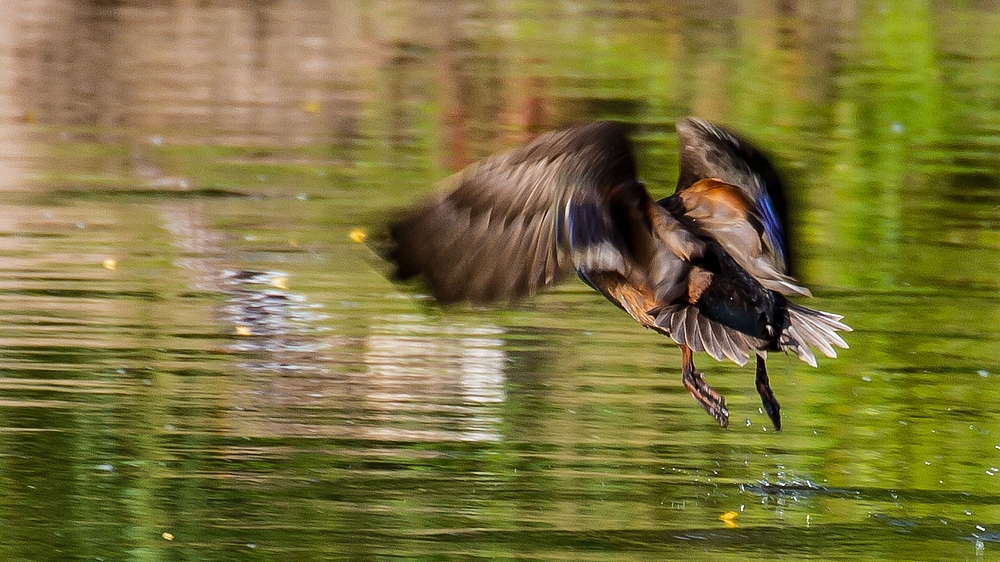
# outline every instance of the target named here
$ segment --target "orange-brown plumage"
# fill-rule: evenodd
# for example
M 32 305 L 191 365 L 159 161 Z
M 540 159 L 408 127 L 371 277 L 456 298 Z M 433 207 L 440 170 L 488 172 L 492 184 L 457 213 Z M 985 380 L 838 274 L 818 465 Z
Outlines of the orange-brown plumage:
M 703 215 L 721 221 L 746 221 L 753 204 L 738 188 L 714 178 L 707 178 L 698 181 L 679 194 L 689 214 L 693 208 L 701 207 Z

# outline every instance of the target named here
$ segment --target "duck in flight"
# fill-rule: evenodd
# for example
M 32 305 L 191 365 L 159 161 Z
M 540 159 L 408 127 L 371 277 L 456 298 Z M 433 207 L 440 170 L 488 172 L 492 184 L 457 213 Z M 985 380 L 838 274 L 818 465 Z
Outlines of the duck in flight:
M 598 122 L 544 134 L 520 148 L 486 158 L 446 180 L 445 189 L 401 214 L 389 225 L 389 256 L 400 279 L 423 276 L 432 294 L 440 303 L 516 301 L 574 274 L 644 326 L 671 338 L 681 347 L 683 384 L 696 401 L 724 428 L 730 418 L 724 397 L 710 386 L 693 362 L 694 351 L 745 365 L 752 354 L 756 360 L 756 387 L 767 415 L 780 431 L 780 406 L 769 385 L 766 364 L 767 351 L 790 351 L 815 368 L 814 347 L 828 357 L 836 357 L 835 347 L 848 347 L 837 331 L 851 331 L 838 315 L 807 308 L 789 301 L 788 296 L 808 297 L 812 294 L 788 274 L 788 249 L 782 222 L 785 201 L 780 178 L 767 158 L 755 147 L 731 131 L 692 117 L 676 124 L 680 143 L 680 174 L 674 194 L 655 202 L 637 178 L 631 145 L 621 124 Z

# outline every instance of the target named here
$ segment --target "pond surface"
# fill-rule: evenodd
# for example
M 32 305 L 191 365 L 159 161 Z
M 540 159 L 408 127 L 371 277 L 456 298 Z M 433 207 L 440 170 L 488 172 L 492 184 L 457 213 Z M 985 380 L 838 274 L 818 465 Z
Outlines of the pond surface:
M 0 190 L 0 487 L 0 560 L 1000 560 L 1000 50 L 1000 11 L 992 2 L 970 2 L 960 9 L 924 1 L 687 3 L 675 7 L 641 2 L 62 2 L 54 0 L 0 8 Z M 607 117 L 632 123 L 643 178 L 656 196 L 670 193 L 677 172 L 674 122 L 690 113 L 733 126 L 769 149 L 790 180 L 796 270 L 817 296 L 806 304 L 845 315 L 851 349 L 813 369 L 791 357 L 772 355 L 770 381 L 783 406 L 784 429 L 773 433 L 752 385 L 752 369 L 700 357 L 697 364 L 729 401 L 733 425 L 722 430 L 694 403 L 680 382 L 680 352 L 575 280 L 510 309 L 438 308 L 415 289 L 387 282 L 384 266 L 361 240 L 397 208 L 431 192 L 438 180 L 472 160 L 568 123 Z

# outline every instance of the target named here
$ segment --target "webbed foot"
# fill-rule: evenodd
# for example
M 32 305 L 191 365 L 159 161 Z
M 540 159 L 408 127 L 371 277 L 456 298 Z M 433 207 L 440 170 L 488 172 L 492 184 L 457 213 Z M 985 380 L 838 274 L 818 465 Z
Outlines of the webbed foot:
M 729 419 L 729 414 L 724 397 L 707 384 L 703 374 L 693 366 L 693 353 L 688 346 L 682 345 L 682 380 L 687 390 L 702 407 L 708 413 L 723 427 L 728 427 Z
M 758 354 L 756 357 L 756 375 L 755 382 L 756 388 L 761 398 L 764 411 L 768 415 L 772 422 L 776 431 L 781 431 L 780 405 L 776 399 L 769 385 L 769 379 L 766 370 L 766 360 Z

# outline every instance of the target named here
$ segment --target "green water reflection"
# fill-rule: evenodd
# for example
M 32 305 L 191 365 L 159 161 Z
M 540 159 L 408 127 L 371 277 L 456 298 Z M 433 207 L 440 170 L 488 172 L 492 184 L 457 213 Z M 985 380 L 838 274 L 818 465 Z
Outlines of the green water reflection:
M 0 560 L 802 560 L 985 560 L 1000 553 L 1000 336 L 1000 195 L 996 170 L 1000 161 L 1000 12 L 988 3 L 696 2 L 676 6 L 654 2 L 305 2 L 221 3 L 82 2 L 0 6 L 0 54 L 12 87 L 0 93 L 0 264 L 0 520 Z M 851 349 L 813 369 L 788 357 L 771 361 L 772 383 L 783 407 L 785 429 L 776 435 L 760 410 L 750 370 L 701 358 L 699 365 L 730 402 L 734 425 L 722 431 L 693 402 L 680 384 L 680 354 L 666 339 L 642 330 L 581 283 L 573 282 L 509 310 L 439 309 L 409 289 L 390 285 L 371 250 L 348 239 L 352 229 L 368 229 L 463 164 L 552 128 L 586 119 L 613 118 L 632 122 L 644 179 L 656 194 L 668 194 L 676 175 L 674 121 L 691 113 L 729 124 L 769 147 L 791 180 L 797 270 L 817 296 L 814 306 L 846 315 Z M 732 529 L 719 516 L 736 511 Z

